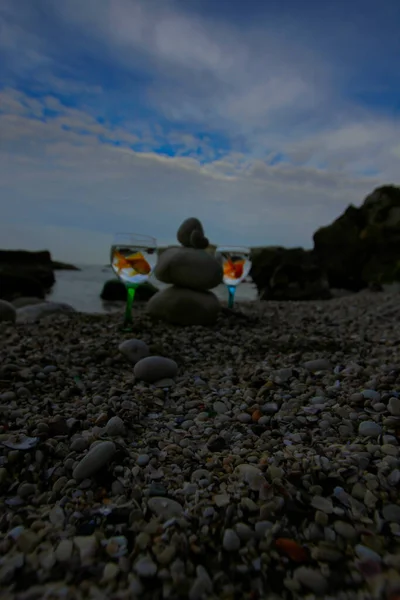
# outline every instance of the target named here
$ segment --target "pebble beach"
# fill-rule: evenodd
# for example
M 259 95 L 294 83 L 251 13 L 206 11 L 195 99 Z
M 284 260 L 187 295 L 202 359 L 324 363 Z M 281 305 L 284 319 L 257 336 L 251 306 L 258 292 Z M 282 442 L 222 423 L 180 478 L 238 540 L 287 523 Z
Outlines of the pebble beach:
M 179 327 L 153 322 L 139 304 L 134 307 L 134 332 L 120 332 L 122 313 L 101 315 L 74 313 L 48 316 L 37 323 L 0 323 L 0 595 L 3 600 L 103 599 L 278 600 L 325 598 L 341 600 L 396 599 L 400 598 L 400 304 L 398 295 L 366 292 L 322 302 L 240 302 L 232 312 L 224 308 L 215 327 Z M 128 353 L 120 352 L 120 344 L 132 338 L 140 339 L 160 361 L 147 364 L 156 370 L 140 380 Z M 159 381 L 161 358 L 168 358 L 163 376 Z

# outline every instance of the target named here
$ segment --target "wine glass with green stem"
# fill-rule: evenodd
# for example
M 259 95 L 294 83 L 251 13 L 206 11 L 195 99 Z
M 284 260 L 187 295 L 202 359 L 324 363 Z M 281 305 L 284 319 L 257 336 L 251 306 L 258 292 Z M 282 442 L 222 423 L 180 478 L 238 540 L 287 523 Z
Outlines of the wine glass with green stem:
M 111 249 L 111 266 L 118 277 L 125 285 L 127 289 L 127 297 L 124 322 L 122 327 L 123 331 L 132 331 L 133 326 L 132 315 L 132 307 L 136 290 L 139 286 L 148 281 L 157 263 L 157 243 L 155 238 L 145 235 L 130 233 L 115 233 Z
M 223 281 L 228 290 L 228 306 L 231 310 L 234 305 L 235 295 L 237 287 L 247 276 L 249 274 L 251 267 L 251 251 L 248 247 L 234 246 L 221 246 L 216 248 L 216 257 L 221 262 L 223 270 Z

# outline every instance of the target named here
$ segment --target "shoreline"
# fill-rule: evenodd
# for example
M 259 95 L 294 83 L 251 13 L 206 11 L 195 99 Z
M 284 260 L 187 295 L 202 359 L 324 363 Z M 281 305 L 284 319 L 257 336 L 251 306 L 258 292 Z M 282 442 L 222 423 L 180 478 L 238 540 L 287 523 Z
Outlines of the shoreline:
M 384 585 L 393 591 L 400 589 L 399 558 L 400 506 L 397 489 L 400 482 L 400 396 L 399 295 L 364 292 L 350 296 L 312 302 L 238 302 L 237 311 L 224 310 L 214 327 L 175 327 L 150 321 L 141 305 L 134 306 L 134 333 L 120 333 L 121 313 L 102 314 L 73 313 L 49 317 L 35 324 L 0 325 L 0 503 L 2 518 L 0 589 L 6 598 L 21 599 L 49 595 L 66 598 L 101 597 L 159 599 L 169 597 L 244 599 L 303 596 L 360 598 L 377 592 Z M 135 380 L 132 365 L 118 351 L 119 343 L 135 336 L 149 345 L 151 353 L 175 360 L 179 369 L 175 380 L 152 386 Z M 116 450 L 97 474 L 77 482 L 72 473 L 93 444 L 110 443 Z M 118 432 L 108 424 L 117 416 L 123 424 Z

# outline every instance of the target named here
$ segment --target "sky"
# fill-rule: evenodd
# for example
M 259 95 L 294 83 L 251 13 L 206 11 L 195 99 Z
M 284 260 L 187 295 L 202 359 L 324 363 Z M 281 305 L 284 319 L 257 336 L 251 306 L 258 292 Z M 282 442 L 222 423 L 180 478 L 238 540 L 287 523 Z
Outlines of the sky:
M 0 248 L 50 249 L 56 259 L 79 263 L 105 263 L 114 232 L 133 232 L 155 236 L 161 246 L 175 242 L 176 231 L 183 219 L 193 216 L 200 218 L 210 241 L 217 244 L 311 246 L 313 231 L 337 218 L 349 204 L 360 205 L 367 194 L 380 185 L 400 182 L 400 3 L 396 0 L 340 0 L 330 3 L 312 0 L 100 0 L 0 0 Z

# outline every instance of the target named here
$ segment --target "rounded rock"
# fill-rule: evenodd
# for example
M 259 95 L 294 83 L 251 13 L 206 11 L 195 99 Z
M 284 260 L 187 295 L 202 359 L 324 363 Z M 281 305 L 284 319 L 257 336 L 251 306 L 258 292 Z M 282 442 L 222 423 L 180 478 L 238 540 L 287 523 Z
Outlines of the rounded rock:
M 75 468 L 73 472 L 73 478 L 77 481 L 81 481 L 90 477 L 106 465 L 112 458 L 116 451 L 116 447 L 114 443 L 109 441 L 104 441 L 97 444 L 85 455 Z
M 223 536 L 223 540 L 222 544 L 224 549 L 229 552 L 234 552 L 239 550 L 241 545 L 240 539 L 236 532 L 232 529 L 226 529 Z
M 191 247 L 192 243 L 191 236 L 195 232 L 200 236 L 204 238 L 204 230 L 202 225 L 199 219 L 192 217 L 186 219 L 180 226 L 177 233 L 177 238 L 180 243 L 185 247 Z
M 134 365 L 140 360 L 149 356 L 150 352 L 149 348 L 147 344 L 141 340 L 137 339 L 129 339 L 131 340 L 126 340 L 120 344 L 119 343 L 118 350 L 122 354 Z
M 206 291 L 198 291 L 172 286 L 157 293 L 149 302 L 147 306 L 147 311 L 151 317 L 165 321 L 174 325 L 191 326 L 191 325 L 206 326 L 215 324 L 221 308 L 219 300 L 212 292 Z
M 115 416 L 111 418 L 110 418 L 106 425 L 105 429 L 107 434 L 111 436 L 119 436 L 124 434 L 125 430 L 125 428 L 124 423 L 120 417 L 116 416 Z
M 178 366 L 176 362 L 167 358 L 159 356 L 153 356 L 144 358 L 137 362 L 134 368 L 134 374 L 137 379 L 142 380 L 148 383 L 153 383 L 166 378 L 174 378 L 176 375 L 178 370 Z
M 6 301 L 2 300 L 0 300 L 0 322 L 8 322 L 15 323 L 16 319 L 16 310 L 14 306 L 10 303 Z
M 198 291 L 206 291 L 215 288 L 222 282 L 223 274 L 222 267 L 215 257 L 204 250 L 189 248 L 168 248 L 160 257 L 155 270 L 155 275 L 157 279 L 165 283 L 172 284 L 183 288 L 187 288 Z
M 358 431 L 359 435 L 367 437 L 378 437 L 382 432 L 382 427 L 377 423 L 373 421 L 362 421 L 359 426 Z

